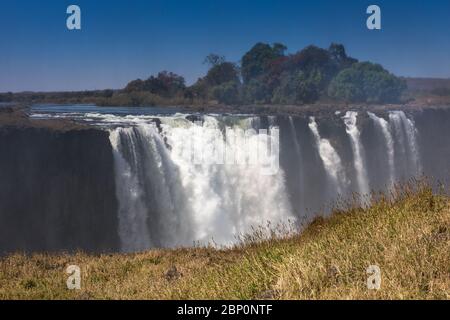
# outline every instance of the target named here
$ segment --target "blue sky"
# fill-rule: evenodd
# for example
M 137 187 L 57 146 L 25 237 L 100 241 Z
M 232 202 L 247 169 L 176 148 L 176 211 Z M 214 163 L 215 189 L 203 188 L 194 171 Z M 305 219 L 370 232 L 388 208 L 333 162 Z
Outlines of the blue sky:
M 237 62 L 247 50 L 257 42 L 281 42 L 287 45 L 289 53 L 293 53 L 309 44 L 327 47 L 332 42 L 344 43 L 350 56 L 380 63 L 397 75 L 450 78 L 450 0 L 422 1 L 416 0 L 236 0 L 76 0 L 0 0 L 0 92 L 29 90 L 38 91 L 122 88 L 130 79 L 145 78 L 161 70 L 169 70 L 183 75 L 189 84 L 205 73 L 206 68 L 202 63 L 205 56 L 211 52 L 225 55 L 228 60 Z M 69 31 L 66 27 L 66 8 L 71 4 L 80 5 L 82 12 L 82 31 Z M 371 31 L 366 28 L 366 8 L 371 4 L 380 5 L 382 12 L 382 31 Z

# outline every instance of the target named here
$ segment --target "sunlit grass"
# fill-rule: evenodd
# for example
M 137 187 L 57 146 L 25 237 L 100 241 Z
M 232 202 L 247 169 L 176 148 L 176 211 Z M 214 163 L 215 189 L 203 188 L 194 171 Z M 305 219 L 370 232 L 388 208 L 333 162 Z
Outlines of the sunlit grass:
M 433 194 L 431 188 L 420 182 L 394 188 L 389 196 L 373 194 L 366 208 L 359 207 L 356 200 L 339 203 L 334 213 L 326 218 L 317 218 L 297 235 L 291 227 L 272 228 L 271 238 L 267 240 L 265 230 L 256 228 L 254 233 L 242 237 L 238 245 L 229 249 L 200 248 L 165 250 L 152 250 L 145 253 L 101 255 L 73 254 L 47 255 L 39 254 L 27 256 L 21 254 L 11 255 L 0 260 L 0 299 L 24 298 L 29 299 L 261 299 L 448 299 L 450 294 L 450 202 L 447 196 Z M 65 268 L 72 263 L 80 266 L 82 273 L 81 290 L 67 290 Z M 378 265 L 381 270 L 381 289 L 368 291 L 366 283 L 368 275 L 365 271 L 369 265 Z

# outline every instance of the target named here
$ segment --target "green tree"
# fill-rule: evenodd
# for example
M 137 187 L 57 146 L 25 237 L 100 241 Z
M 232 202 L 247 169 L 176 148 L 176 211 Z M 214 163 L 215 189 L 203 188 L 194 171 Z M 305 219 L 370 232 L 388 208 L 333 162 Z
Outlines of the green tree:
M 348 56 L 347 55 L 345 48 L 342 44 L 332 43 L 329 48 L 328 50 L 332 61 L 335 62 L 339 70 L 341 70 L 349 67 L 353 64 L 358 62 L 359 61 L 355 59 Z
M 307 73 L 303 71 L 298 71 L 294 73 L 284 73 L 281 78 L 281 84 L 275 89 L 272 101 L 273 103 L 282 104 L 303 104 L 316 102 L 320 95 L 320 87 L 322 80 L 322 74 L 318 71 L 314 71 Z
M 184 78 L 172 72 L 162 71 L 157 74 L 157 76 L 151 76 L 146 80 L 144 81 L 140 79 L 134 80 L 127 84 L 124 90 L 128 93 L 145 91 L 150 93 L 164 97 L 173 97 L 179 95 L 183 93 L 186 87 Z
M 229 81 L 216 86 L 211 89 L 211 93 L 214 99 L 215 99 L 221 103 L 228 104 L 234 104 L 239 102 L 239 85 L 237 82 L 233 81 Z
M 239 77 L 238 70 L 236 65 L 230 62 L 222 62 L 222 63 L 212 66 L 205 77 L 205 80 L 208 86 L 216 86 L 228 82 L 234 82 L 239 83 Z
M 347 102 L 389 103 L 398 102 L 402 93 L 406 88 L 405 82 L 401 79 L 390 73 L 380 65 L 367 62 L 354 63 L 350 68 L 342 70 L 333 80 L 330 84 L 328 91 L 330 96 Z
M 129 93 L 132 92 L 139 91 L 143 91 L 144 89 L 144 81 L 140 79 L 137 79 L 132 81 L 127 84 L 124 90 Z
M 225 57 L 213 54 L 211 54 L 205 58 L 205 62 L 209 64 L 211 67 L 204 78 L 200 78 L 193 87 L 193 95 L 203 99 L 207 98 L 211 98 L 223 103 L 237 103 L 239 100 L 240 85 L 239 69 L 236 64 L 225 61 Z
M 271 66 L 271 62 L 275 60 L 284 56 L 284 53 L 287 48 L 283 44 L 275 43 L 272 47 L 268 44 L 262 43 L 258 43 L 242 57 L 241 68 L 242 76 L 244 83 L 248 83 L 252 79 L 254 79 L 265 74 L 269 72 Z
M 244 103 L 257 103 L 255 104 L 269 103 L 271 99 L 271 91 L 267 84 L 260 79 L 251 79 L 249 82 L 243 85 L 242 99 Z
M 206 57 L 205 58 L 203 63 L 206 64 L 207 64 L 211 67 L 213 67 L 221 64 L 225 62 L 225 57 L 221 55 L 211 53 Z

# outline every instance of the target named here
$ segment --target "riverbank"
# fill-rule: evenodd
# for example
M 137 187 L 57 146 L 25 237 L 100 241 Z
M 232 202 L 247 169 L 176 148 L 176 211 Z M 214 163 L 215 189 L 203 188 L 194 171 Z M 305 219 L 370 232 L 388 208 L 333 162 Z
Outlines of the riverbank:
M 320 118 L 329 116 L 337 113 L 343 114 L 347 111 L 353 111 L 381 113 L 390 111 L 419 112 L 426 110 L 443 110 L 450 109 L 450 101 L 447 103 L 438 103 L 436 104 L 423 102 L 419 103 L 395 104 L 385 104 L 381 105 L 373 104 L 349 104 L 335 103 L 337 104 L 325 103 L 299 106 L 297 105 L 225 105 L 217 104 L 195 105 L 175 105 L 169 106 L 153 107 L 161 112 L 165 109 L 175 112 L 212 114 L 241 114 L 265 116 L 300 116 L 304 117 L 313 116 Z M 87 128 L 87 126 L 83 126 L 78 122 L 65 119 L 52 120 L 32 119 L 28 118 L 30 105 L 18 103 L 0 107 L 0 126 L 22 126 L 47 127 L 66 130 Z M 119 109 L 124 106 L 108 106 L 109 109 Z M 129 107 L 136 111 L 147 107 Z M 55 106 L 63 106 L 66 104 L 55 104 Z M 106 108 L 99 106 L 99 109 Z
M 83 253 L 52 255 L 37 254 L 30 256 L 18 254 L 0 259 L 0 299 L 254 299 L 450 299 L 450 272 L 448 264 L 450 257 L 450 201 L 448 197 L 433 195 L 429 187 L 421 186 L 417 191 L 406 187 L 397 193 L 397 201 L 391 202 L 382 199 L 374 202 L 367 210 L 351 206 L 346 210 L 336 211 L 328 218 L 318 218 L 299 235 L 259 242 L 258 234 L 248 238 L 246 243 L 227 250 L 218 250 L 211 248 L 200 248 L 169 250 L 154 250 L 133 254 L 88 255 Z M 66 285 L 67 275 L 65 271 L 68 265 L 78 265 L 81 270 L 81 290 L 67 290 Z M 381 285 L 379 290 L 367 290 L 368 265 L 377 265 L 381 272 Z
M 29 128 L 40 129 L 47 129 L 59 131 L 81 130 L 85 129 L 89 129 L 89 127 L 73 121 L 65 119 L 30 119 L 28 112 L 29 111 L 27 106 L 19 104 L 12 104 L 5 106 L 0 106 L 0 130 L 7 130 L 8 128 L 23 129 Z
M 216 104 L 214 105 L 198 106 L 194 105 L 190 106 L 180 106 L 184 111 L 189 112 L 216 113 L 220 114 L 224 113 L 231 114 L 248 114 L 265 115 L 308 116 L 313 115 L 319 117 L 323 115 L 326 116 L 337 112 L 344 113 L 351 110 L 354 111 L 384 112 L 402 110 L 408 112 L 416 112 L 431 109 L 450 109 L 450 102 L 443 104 L 429 104 L 425 103 L 421 104 L 416 103 L 398 104 L 385 104 L 381 105 L 373 104 L 343 104 L 339 103 L 333 104 L 320 104 L 304 105 L 300 106 L 296 105 L 225 105 Z

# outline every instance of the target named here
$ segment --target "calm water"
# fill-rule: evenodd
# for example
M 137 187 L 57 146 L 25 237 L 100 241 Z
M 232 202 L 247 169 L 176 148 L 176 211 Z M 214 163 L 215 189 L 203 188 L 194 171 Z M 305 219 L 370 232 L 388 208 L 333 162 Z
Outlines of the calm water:
M 95 125 L 108 127 L 112 127 L 126 125 L 134 125 L 153 122 L 163 119 L 186 119 L 190 116 L 198 116 L 207 115 L 217 117 L 223 117 L 233 119 L 245 118 L 253 115 L 245 114 L 232 114 L 234 115 L 225 114 L 190 112 L 180 107 L 114 107 L 110 106 L 102 107 L 94 105 L 44 105 L 40 104 L 31 107 L 30 117 L 36 119 L 68 119 L 79 122 L 87 123 L 91 125 Z
M 172 107 L 114 107 L 90 105 L 32 105 L 31 110 L 32 114 L 58 114 L 62 113 L 67 114 L 87 114 L 91 113 L 100 114 L 127 115 L 168 115 L 176 113 L 182 112 L 182 108 Z

